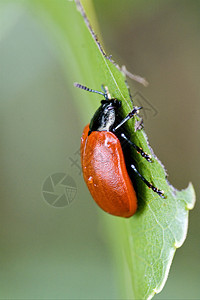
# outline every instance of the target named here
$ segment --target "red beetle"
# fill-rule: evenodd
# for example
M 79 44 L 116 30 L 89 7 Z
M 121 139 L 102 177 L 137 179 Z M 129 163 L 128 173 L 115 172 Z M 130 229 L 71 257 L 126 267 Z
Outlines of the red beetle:
M 164 192 L 155 187 L 140 174 L 133 163 L 129 158 L 127 146 L 133 146 L 147 161 L 151 162 L 151 156 L 147 154 L 140 148 L 133 143 L 125 134 L 124 123 L 136 115 L 141 107 L 134 107 L 132 111 L 123 119 L 120 115 L 121 100 L 111 99 L 107 91 L 101 92 L 90 89 L 75 82 L 75 86 L 90 92 L 94 92 L 103 95 L 106 99 L 101 101 L 101 105 L 94 115 L 89 125 L 84 128 L 83 134 L 81 140 L 81 161 L 84 179 L 92 196 L 98 205 L 105 211 L 112 215 L 129 218 L 137 211 L 137 196 L 130 176 L 133 176 L 129 173 L 133 171 L 142 179 L 145 184 L 164 199 Z

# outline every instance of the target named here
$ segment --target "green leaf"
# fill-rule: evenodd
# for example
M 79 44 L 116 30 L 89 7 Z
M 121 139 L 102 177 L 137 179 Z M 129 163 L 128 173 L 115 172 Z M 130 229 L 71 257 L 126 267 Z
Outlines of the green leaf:
M 155 293 L 159 293 L 162 289 L 166 281 L 171 263 L 176 249 L 182 245 L 186 237 L 188 224 L 188 210 L 193 208 L 195 195 L 191 183 L 186 190 L 180 191 L 176 191 L 170 186 L 167 193 L 167 199 L 164 201 L 160 200 L 157 195 L 147 196 L 147 202 L 143 209 L 125 224 L 126 239 L 128 246 L 125 250 L 129 261 L 130 271 L 132 275 L 132 279 L 133 293 L 136 298 L 145 299 L 150 299 Z
M 125 274 L 123 275 L 124 281 L 130 283 L 126 288 L 127 297 L 133 297 L 136 299 L 150 299 L 156 293 L 160 292 L 165 284 L 176 248 L 180 247 L 186 238 L 188 223 L 188 211 L 193 208 L 195 201 L 195 193 L 191 183 L 186 190 L 178 191 L 171 186 L 166 179 L 166 174 L 163 166 L 153 153 L 148 143 L 144 130 L 134 132 L 134 120 L 129 120 L 127 128 L 132 140 L 146 152 L 153 155 L 153 163 L 149 163 L 134 151 L 132 153 L 136 166 L 141 174 L 157 188 L 164 190 L 167 199 L 161 198 L 144 184 L 141 180 L 136 177 L 138 194 L 138 201 L 139 207 L 137 212 L 131 219 L 122 219 L 107 215 L 106 218 L 110 220 L 109 225 L 115 238 L 115 242 L 112 249 L 118 253 L 119 248 L 124 251 L 126 264 L 124 263 Z M 74 95 L 73 99 L 77 104 L 80 109 L 80 113 L 85 114 L 84 111 L 94 112 L 94 107 L 98 106 L 99 102 L 94 100 L 100 96 L 90 94 L 80 90 L 76 90 L 73 86 L 73 82 L 76 81 L 95 89 L 100 89 L 101 84 L 105 84 L 108 88 L 112 96 L 115 97 L 123 102 L 124 115 L 131 111 L 132 106 L 125 80 L 124 74 L 107 58 L 103 54 L 88 29 L 81 14 L 77 9 L 75 2 L 64 0 L 31 0 L 28 5 L 32 5 L 41 21 L 48 27 L 50 36 L 54 38 L 59 49 L 62 63 L 66 71 L 66 79 Z M 87 1 L 87 8 L 89 16 L 95 20 L 95 16 L 92 11 L 92 5 L 90 1 Z

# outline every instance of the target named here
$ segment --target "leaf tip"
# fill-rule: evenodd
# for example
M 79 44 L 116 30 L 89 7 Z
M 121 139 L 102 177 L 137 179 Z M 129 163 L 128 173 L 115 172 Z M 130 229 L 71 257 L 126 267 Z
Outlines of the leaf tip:
M 192 210 L 194 207 L 196 200 L 196 194 L 192 183 L 190 182 L 189 181 L 188 187 L 180 192 L 184 192 L 185 193 L 185 197 L 187 201 L 186 203 L 186 207 L 188 210 Z

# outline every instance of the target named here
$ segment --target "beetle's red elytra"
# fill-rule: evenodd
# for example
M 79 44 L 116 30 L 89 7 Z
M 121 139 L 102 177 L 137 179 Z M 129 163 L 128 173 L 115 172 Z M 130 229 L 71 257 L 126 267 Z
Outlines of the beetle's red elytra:
M 136 115 L 142 107 L 136 107 L 124 118 L 120 115 L 121 101 L 110 97 L 107 88 L 102 92 L 87 88 L 87 87 L 75 82 L 75 86 L 85 90 L 103 95 L 105 99 L 101 101 L 101 106 L 98 108 L 91 121 L 84 129 L 81 140 L 81 161 L 84 179 L 91 194 L 96 203 L 105 211 L 111 215 L 123 217 L 127 218 L 133 216 L 137 209 L 137 196 L 131 178 L 133 171 L 137 174 L 146 185 L 161 197 L 165 198 L 163 191 L 155 187 L 141 175 L 135 166 L 133 161 L 130 162 L 130 158 L 127 151 L 127 145 L 135 148 L 137 152 L 149 162 L 152 162 L 151 156 L 146 153 L 139 147 L 132 142 L 126 135 L 124 125 L 128 120 Z M 125 143 L 125 149 L 122 148 Z
M 112 132 L 102 131 L 93 131 L 88 137 L 89 125 L 87 125 L 84 130 L 81 140 L 81 162 L 83 170 L 83 176 L 85 181 L 92 196 L 98 205 L 105 211 L 115 216 L 128 217 L 132 216 L 136 212 L 137 206 L 137 199 L 136 194 L 126 168 L 123 152 L 119 140 Z

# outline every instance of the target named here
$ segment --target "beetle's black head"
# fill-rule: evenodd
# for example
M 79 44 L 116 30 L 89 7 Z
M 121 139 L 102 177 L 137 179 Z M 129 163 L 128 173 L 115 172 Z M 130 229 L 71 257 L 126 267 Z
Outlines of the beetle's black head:
M 101 105 L 95 113 L 90 123 L 90 129 L 89 134 L 93 131 L 112 131 L 112 127 L 113 129 L 117 118 L 119 124 L 119 109 L 121 106 L 121 101 L 120 101 L 115 98 L 111 99 L 110 95 L 107 88 L 102 85 L 102 88 L 103 92 L 91 89 L 85 86 L 78 83 L 74 83 L 75 86 L 84 90 L 102 95 L 106 98 L 105 99 L 101 101 Z
M 121 108 L 121 101 L 118 100 L 114 98 L 115 99 L 106 99 L 101 101 L 101 105 L 97 110 L 94 115 L 90 123 L 90 132 L 95 131 L 111 131 L 114 126 L 116 121 L 116 116 L 117 118 L 119 111 L 120 106 Z

